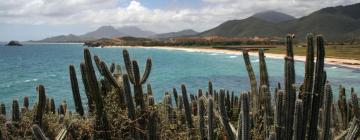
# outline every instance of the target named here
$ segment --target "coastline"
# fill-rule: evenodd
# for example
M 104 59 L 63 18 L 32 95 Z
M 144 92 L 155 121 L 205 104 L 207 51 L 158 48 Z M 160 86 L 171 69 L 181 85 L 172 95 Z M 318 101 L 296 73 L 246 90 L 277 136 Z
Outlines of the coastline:
M 199 48 L 191 47 L 172 47 L 154 46 L 150 47 L 138 46 L 105 46 L 104 48 L 152 48 L 156 49 L 175 50 L 183 51 L 196 52 L 215 53 L 219 53 L 233 55 L 242 55 L 242 52 L 238 50 L 232 50 L 220 49 L 208 47 L 197 47 Z M 355 69 L 360 69 L 360 60 L 345 59 L 335 58 L 325 58 L 325 64 L 331 65 L 335 65 L 348 68 Z M 286 54 L 282 54 L 266 53 L 265 51 L 265 56 L 270 58 L 279 59 L 284 59 L 285 55 Z M 295 55 L 294 58 L 295 61 L 304 61 L 306 60 L 306 56 L 301 56 Z M 258 53 L 254 52 L 249 52 L 249 55 L 254 56 L 258 56 Z

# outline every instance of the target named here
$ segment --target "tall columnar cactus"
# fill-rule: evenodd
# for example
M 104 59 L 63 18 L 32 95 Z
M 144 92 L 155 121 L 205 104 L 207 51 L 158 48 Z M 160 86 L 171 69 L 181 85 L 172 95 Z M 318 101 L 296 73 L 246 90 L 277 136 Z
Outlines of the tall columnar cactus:
M 78 82 L 77 79 L 74 65 L 70 65 L 69 68 L 70 78 L 71 84 L 73 95 L 74 102 L 76 111 L 81 116 L 85 115 L 84 114 L 84 110 L 82 104 L 81 98 L 79 90 Z
M 307 126 L 303 124 L 303 101 L 301 100 L 296 100 L 295 106 L 294 121 L 294 122 L 293 126 L 294 134 L 292 138 L 294 140 L 302 140 L 304 139 L 304 135 L 302 135 L 303 133 L 301 132 L 305 129 L 302 128 Z
M 257 104 L 258 106 L 258 90 L 257 83 L 254 71 L 253 70 L 250 60 L 249 55 L 247 50 L 244 50 L 243 53 L 244 60 L 248 74 L 249 80 L 250 78 L 251 92 L 251 100 L 250 104 L 252 109 L 252 114 L 253 118 L 255 118 L 256 112 L 258 109 Z
M 267 86 L 266 85 L 262 85 L 260 91 L 261 89 L 261 103 L 263 107 L 264 111 L 263 110 L 264 114 L 263 116 L 264 118 L 264 124 L 266 135 L 264 136 L 267 136 L 270 132 L 270 127 L 272 124 L 272 119 L 273 115 L 271 103 L 271 96 L 270 91 L 269 91 Z
M 140 106 L 143 111 L 145 108 L 144 101 L 143 97 L 142 84 L 145 84 L 148 78 L 151 71 L 152 63 L 151 59 L 149 58 L 147 59 L 144 73 L 140 78 L 140 73 L 138 64 L 136 60 L 131 61 L 131 59 L 127 50 L 125 48 L 123 51 L 124 62 L 126 67 L 127 74 L 128 72 L 130 82 L 134 85 L 134 89 L 136 106 Z
M 236 139 L 235 138 L 235 136 L 231 129 L 230 125 L 229 124 L 229 117 L 228 117 L 225 105 L 225 90 L 223 89 L 221 89 L 220 92 L 219 106 L 220 112 L 220 118 L 223 123 L 222 122 L 226 135 L 227 135 L 227 139 L 232 140 Z
M 85 93 L 87 97 L 88 101 L 88 108 L 90 113 L 92 113 L 94 110 L 94 106 L 95 108 L 93 98 L 91 92 L 92 92 L 91 90 L 90 83 L 87 81 L 89 80 L 87 76 L 88 71 L 86 67 L 85 62 L 81 62 L 80 65 L 81 72 L 83 84 L 85 89 Z
M 95 138 L 97 138 L 110 139 L 109 130 L 109 126 L 106 114 L 103 112 L 105 112 L 104 107 L 103 100 L 101 96 L 100 90 L 96 76 L 93 66 L 91 56 L 89 49 L 85 48 L 84 51 L 84 59 L 85 63 L 86 75 L 87 82 L 89 86 L 91 97 L 93 98 L 95 105 L 96 117 L 95 128 L 96 132 L 94 134 Z
M 167 92 L 164 97 L 163 105 L 164 111 L 164 113 L 166 120 L 168 123 L 172 123 L 172 110 L 173 112 L 172 107 L 172 101 L 171 97 Z
M 45 89 L 43 85 L 39 85 L 37 88 L 38 94 L 38 99 L 36 111 L 34 118 L 33 123 L 39 125 L 41 128 L 42 126 L 42 121 L 45 107 L 46 103 L 46 100 Z
M 148 96 L 153 95 L 152 88 L 151 84 L 149 82 L 147 85 L 147 94 Z
M 204 140 L 205 138 L 206 140 L 206 135 L 205 120 L 204 115 L 205 117 L 205 111 L 204 98 L 199 97 L 198 104 L 199 110 L 198 108 L 199 119 L 199 123 L 200 139 Z
M 192 119 L 191 111 L 189 102 L 187 93 L 186 86 L 183 84 L 181 85 L 182 93 L 183 100 L 185 112 L 185 116 L 188 128 L 190 129 L 194 128 L 194 127 Z
M 284 115 L 284 113 L 285 115 L 283 106 L 284 96 L 284 91 L 282 90 L 278 90 L 276 94 L 275 103 L 276 107 L 275 112 L 275 128 L 276 136 L 280 138 L 283 135 L 284 131 L 284 117 L 285 119 Z
M 268 88 L 269 86 L 268 74 L 267 70 L 265 58 L 264 51 L 263 49 L 259 49 L 259 59 L 260 75 L 260 83 L 259 87 L 260 86 L 259 90 L 260 90 L 262 85 L 266 85 Z
M 323 107 L 324 111 L 323 113 L 324 119 L 322 125 L 322 134 L 321 138 L 324 140 L 332 139 L 331 138 L 331 134 L 330 130 L 331 124 L 331 117 L 333 114 L 331 113 L 332 99 L 332 92 L 331 85 L 327 83 L 325 86 L 324 98 L 324 102 Z
M 315 78 L 314 85 L 313 96 L 311 112 L 310 124 L 307 137 L 309 139 L 315 139 L 317 135 L 317 128 L 319 111 L 320 103 L 320 96 L 324 95 L 321 92 L 323 87 L 322 82 L 323 82 L 324 70 L 324 61 L 325 53 L 324 44 L 324 40 L 322 36 L 317 36 L 317 53 L 315 73 Z
M 12 121 L 18 122 L 19 120 L 20 122 L 20 111 L 19 104 L 17 100 L 13 100 L 12 107 Z
M 151 111 L 149 116 L 148 129 L 148 136 L 149 140 L 158 140 L 159 138 L 157 134 L 157 115 L 155 111 Z
M 4 103 L 1 103 L 0 108 L 0 115 L 2 115 L 6 116 L 6 107 Z
M 29 97 L 27 96 L 25 96 L 23 100 L 23 105 L 27 110 L 29 107 Z
M 216 139 L 214 137 L 214 131 L 215 127 L 214 120 L 213 102 L 213 98 L 211 97 L 209 97 L 208 100 L 207 104 L 208 104 L 207 110 L 208 118 L 208 140 L 212 140 Z
M 238 133 L 237 140 L 246 140 L 251 139 L 250 134 L 251 127 L 250 126 L 250 119 L 249 112 L 250 108 L 249 101 L 250 100 L 248 94 L 246 93 L 242 93 L 240 98 L 241 100 L 241 111 L 239 117 L 238 123 L 239 123 L 238 129 Z M 242 133 L 239 133 L 240 132 Z
M 32 127 L 32 131 L 33 135 L 36 140 L 48 140 L 48 139 L 43 131 L 39 126 L 40 125 L 34 124 Z
M 303 111 L 303 123 L 305 126 L 308 122 L 308 115 L 309 111 L 311 108 L 311 96 L 313 88 L 314 67 L 314 38 L 313 34 L 308 34 L 307 37 L 307 53 L 305 65 L 305 75 L 303 84 L 303 88 L 304 88 L 301 94 L 303 101 L 303 106 L 304 104 Z M 306 128 L 308 127 L 303 127 L 303 130 L 301 131 L 303 136 L 306 134 Z
M 177 108 L 178 106 L 178 95 L 177 91 L 175 87 L 173 87 L 173 94 L 176 105 Z
M 208 91 L 209 95 L 213 96 L 213 86 L 211 81 L 209 81 L 208 84 Z
M 135 107 L 133 101 L 133 99 L 131 95 L 131 89 L 128 77 L 128 75 L 126 74 L 123 75 L 123 79 L 124 83 L 123 81 L 124 86 L 125 96 L 127 107 L 128 118 L 130 118 L 133 122 L 135 119 Z M 130 130 L 130 134 L 134 139 L 135 137 L 135 130 L 133 129 Z
M 285 125 L 285 130 L 284 135 L 285 133 L 285 139 L 290 139 L 292 138 L 293 130 L 291 129 L 293 124 L 294 111 L 295 107 L 296 93 L 296 89 L 294 89 L 293 85 L 295 81 L 295 75 L 293 67 L 293 63 L 294 63 L 293 59 L 289 57 L 286 57 L 285 60 L 285 100 L 284 104 L 285 116 L 284 127 Z
M 354 113 L 354 117 L 350 126 L 347 131 L 347 133 L 345 139 L 348 140 L 356 140 L 360 133 L 360 124 L 359 120 L 360 116 L 360 110 L 358 100 L 357 94 L 353 91 L 353 87 L 351 90 L 351 95 L 352 111 Z
M 342 129 L 347 129 L 348 127 L 348 110 L 349 112 L 346 100 L 346 97 L 345 88 L 344 88 L 341 86 L 340 85 L 339 91 L 338 104 L 337 102 L 339 110 L 341 115 L 342 125 Z
M 56 109 L 55 102 L 53 98 L 51 98 L 50 103 L 51 104 L 50 108 L 50 112 L 54 114 L 56 113 Z

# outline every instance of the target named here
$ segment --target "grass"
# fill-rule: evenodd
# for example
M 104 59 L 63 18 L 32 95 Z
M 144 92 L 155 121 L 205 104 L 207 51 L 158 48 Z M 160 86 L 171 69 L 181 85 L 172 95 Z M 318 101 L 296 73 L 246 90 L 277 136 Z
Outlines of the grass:
M 328 58 L 332 58 L 351 59 L 360 60 L 360 45 L 327 45 L 326 47 L 325 45 L 326 51 L 326 57 Z M 286 48 L 284 46 L 273 48 L 272 48 L 266 51 L 266 53 L 283 54 L 287 53 L 286 52 Z M 294 49 L 294 55 L 305 56 L 306 54 L 306 50 L 307 48 L 302 46 L 302 47 L 297 46 L 297 47 L 292 48 Z

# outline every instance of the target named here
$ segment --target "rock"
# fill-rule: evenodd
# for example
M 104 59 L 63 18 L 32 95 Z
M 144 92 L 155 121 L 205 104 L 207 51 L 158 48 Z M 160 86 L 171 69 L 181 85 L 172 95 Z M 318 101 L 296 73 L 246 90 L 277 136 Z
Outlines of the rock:
M 6 45 L 9 46 L 24 46 L 18 41 L 13 40 L 11 41 Z

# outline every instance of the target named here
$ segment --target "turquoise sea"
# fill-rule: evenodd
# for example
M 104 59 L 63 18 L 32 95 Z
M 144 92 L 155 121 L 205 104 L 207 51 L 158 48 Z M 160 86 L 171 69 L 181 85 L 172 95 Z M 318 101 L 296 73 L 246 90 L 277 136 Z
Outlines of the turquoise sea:
M 35 87 L 39 84 L 45 85 L 47 96 L 54 97 L 57 105 L 63 100 L 66 100 L 69 107 L 73 109 L 73 102 L 68 71 L 68 65 L 75 64 L 83 101 L 86 104 L 86 100 L 79 70 L 79 65 L 83 57 L 83 48 L 85 47 L 80 44 L 30 44 L 20 47 L 9 47 L 0 45 L 0 101 L 6 104 L 7 108 L 9 108 L 13 99 L 19 99 L 22 106 L 22 98 L 29 95 L 31 103 L 37 99 Z M 152 72 L 148 81 L 152 84 L 154 94 L 157 101 L 161 101 L 162 96 L 165 91 L 171 91 L 174 86 L 180 91 L 180 84 L 185 83 L 190 93 L 195 93 L 200 88 L 206 90 L 209 79 L 213 82 L 215 88 L 224 88 L 233 91 L 238 95 L 241 91 L 250 90 L 249 81 L 245 66 L 241 55 L 231 55 L 219 53 L 213 53 L 191 52 L 176 50 L 169 50 L 149 48 L 128 48 L 132 58 L 138 60 L 142 72 L 147 57 L 151 57 L 153 61 L 153 67 Z M 350 69 L 332 65 L 326 65 L 326 69 L 329 80 L 333 86 L 334 97 L 338 97 L 338 88 L 339 84 L 344 84 L 349 94 L 350 87 L 354 87 L 356 91 L 360 91 L 360 70 Z M 275 86 L 277 82 L 283 83 L 283 59 L 278 59 L 266 58 L 271 86 Z M 108 63 L 114 62 L 119 63 L 123 66 L 122 53 L 122 48 L 91 48 L 91 54 L 97 54 Z M 298 61 L 296 64 L 296 79 L 298 85 L 302 82 L 304 73 L 304 62 Z M 258 77 L 258 58 L 251 56 L 251 62 Z

